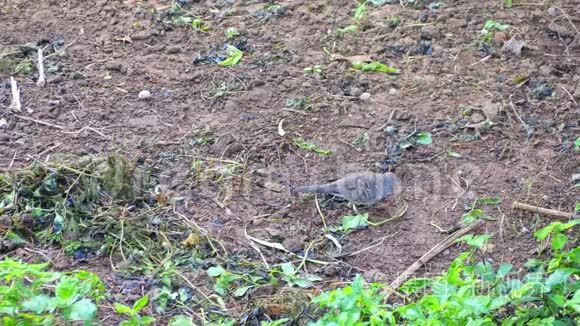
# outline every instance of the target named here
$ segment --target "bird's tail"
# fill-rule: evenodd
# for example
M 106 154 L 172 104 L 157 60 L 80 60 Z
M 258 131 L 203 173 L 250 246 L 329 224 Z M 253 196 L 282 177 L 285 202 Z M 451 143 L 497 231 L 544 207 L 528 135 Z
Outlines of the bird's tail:
M 331 184 L 310 185 L 299 187 L 292 188 L 291 191 L 293 193 L 322 193 L 333 194 L 337 193 L 336 186 L 337 185 Z

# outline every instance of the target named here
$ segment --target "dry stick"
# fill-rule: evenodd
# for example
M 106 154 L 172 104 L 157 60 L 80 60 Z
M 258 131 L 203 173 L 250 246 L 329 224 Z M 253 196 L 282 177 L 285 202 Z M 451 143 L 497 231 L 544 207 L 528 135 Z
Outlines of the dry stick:
M 315 195 L 315 199 L 316 207 L 323 223 L 324 228 L 325 228 L 326 230 L 327 226 L 326 222 L 325 217 L 320 208 L 316 192 Z
M 44 69 L 43 56 L 43 50 L 39 46 L 38 51 L 38 62 L 37 64 L 39 76 L 37 82 L 37 86 L 40 87 L 44 87 L 46 84 L 46 77 Z
M 397 110 L 398 109 L 393 109 L 390 114 L 389 117 L 385 123 L 375 130 L 377 131 L 381 131 L 390 123 L 394 116 Z
M 455 240 L 460 237 L 471 231 L 484 223 L 484 220 L 479 220 L 462 229 L 457 231 L 440 242 L 436 246 L 431 249 L 410 266 L 392 282 L 391 282 L 389 286 L 388 291 L 393 291 L 399 288 L 403 284 L 422 266 L 428 262 L 438 254 L 444 250 L 451 245 L 452 245 Z
M 270 270 L 270 267 L 267 261 L 259 248 L 249 237 L 247 231 L 247 226 L 246 228 L 245 226 L 244 231 L 246 238 L 250 241 L 248 241 L 251 247 L 256 251 L 257 251 L 261 258 L 267 270 Z
M 572 218 L 574 214 L 556 210 L 548 209 L 530 205 L 514 201 L 511 208 L 515 208 L 523 210 L 542 214 L 551 216 L 567 218 Z
M 13 110 L 17 112 L 21 112 L 22 104 L 21 105 L 20 91 L 18 87 L 17 83 L 14 77 L 11 76 L 10 79 L 12 95 L 12 101 L 10 107 Z

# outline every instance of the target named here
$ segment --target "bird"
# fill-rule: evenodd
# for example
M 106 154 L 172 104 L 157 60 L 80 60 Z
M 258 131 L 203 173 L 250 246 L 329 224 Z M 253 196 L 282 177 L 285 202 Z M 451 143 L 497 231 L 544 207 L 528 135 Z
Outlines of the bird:
M 402 191 L 402 184 L 400 179 L 392 172 L 380 173 L 375 173 L 368 171 L 349 174 L 333 182 L 325 184 L 316 184 L 297 187 L 291 189 L 291 193 L 318 193 L 331 194 L 345 199 L 349 201 L 357 213 L 356 205 L 370 206 L 384 199 L 393 199 L 397 200 Z

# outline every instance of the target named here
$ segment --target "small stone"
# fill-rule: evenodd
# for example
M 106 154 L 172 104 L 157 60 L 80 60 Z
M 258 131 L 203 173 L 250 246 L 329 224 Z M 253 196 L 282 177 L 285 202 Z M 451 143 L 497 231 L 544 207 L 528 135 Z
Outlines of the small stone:
M 476 112 L 471 115 L 471 119 L 472 123 L 479 123 L 484 121 L 485 119 L 485 118 L 481 113 L 477 112 Z
M 269 181 L 268 181 L 264 183 L 264 187 L 274 192 L 278 192 L 279 193 L 284 191 L 285 189 L 286 188 L 282 185 L 281 184 Z
M 554 7 L 549 7 L 547 11 L 550 16 L 557 16 L 558 14 L 558 9 L 557 9 Z
M 176 54 L 181 52 L 181 47 L 179 46 L 172 46 L 168 48 L 167 48 L 166 52 L 169 54 Z
M 421 36 L 425 39 L 429 39 L 429 40 L 434 38 L 438 36 L 439 31 L 437 27 L 431 25 L 429 26 L 425 26 L 421 28 Z
M 371 98 L 371 94 L 366 92 L 365 92 L 363 93 L 359 96 L 359 99 L 362 101 L 367 101 Z
M 390 88 L 388 93 L 390 94 L 388 95 L 396 95 L 398 92 L 398 90 L 394 88 Z
M 504 43 L 502 48 L 502 52 L 514 55 L 517 57 L 521 57 L 522 51 L 526 45 L 525 41 L 517 40 L 515 38 L 511 38 L 511 39 Z
M 151 95 L 150 91 L 146 90 L 141 91 L 138 95 L 138 98 L 142 100 L 148 99 L 151 98 L 152 95 Z
M 498 116 L 500 108 L 497 104 L 490 102 L 485 102 L 483 105 L 482 110 L 485 116 L 488 120 L 493 121 Z
M 0 118 L 0 129 L 2 128 L 6 128 L 8 125 L 7 120 L 4 118 Z
M 447 249 L 443 251 L 442 254 L 446 256 L 447 256 L 451 253 L 449 249 Z
M 105 65 L 105 66 L 107 69 L 115 71 L 121 71 L 123 69 L 123 65 L 121 63 L 117 62 L 110 62 Z
M 58 100 L 50 100 L 52 101 L 48 101 L 48 105 L 52 107 L 55 107 L 60 106 L 60 101 Z
M 154 35 L 153 34 L 151 31 L 145 30 L 146 31 L 141 31 L 131 36 L 131 39 L 134 40 L 144 40 Z

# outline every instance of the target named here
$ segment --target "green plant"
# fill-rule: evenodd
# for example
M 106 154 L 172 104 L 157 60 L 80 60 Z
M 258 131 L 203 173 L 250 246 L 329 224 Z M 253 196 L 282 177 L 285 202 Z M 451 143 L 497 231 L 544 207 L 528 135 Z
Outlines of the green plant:
M 186 316 L 180 315 L 179 315 L 172 318 L 169 323 L 169 326 L 193 326 L 195 325 L 192 319 L 192 318 Z
M 580 153 L 580 137 L 578 137 L 574 142 L 573 149 L 574 147 L 574 152 L 579 153 Z
M 379 290 L 382 286 L 378 284 L 371 284 L 369 287 L 365 286 L 362 276 L 357 275 L 349 286 L 343 288 L 325 292 L 318 296 L 313 298 L 312 302 L 327 310 L 323 317 L 310 326 L 323 326 L 338 325 L 342 326 L 353 325 L 385 325 L 389 320 L 390 314 L 387 309 L 387 306 L 382 303 L 384 299 Z
M 363 19 L 363 17 L 367 14 L 367 10 L 366 5 L 367 1 L 365 0 L 356 0 L 356 6 L 354 10 L 353 11 L 353 17 L 355 21 L 359 21 Z
M 227 39 L 232 39 L 240 35 L 239 31 L 234 27 L 230 27 L 225 30 L 225 34 Z
M 291 262 L 287 262 L 280 265 L 281 270 L 282 278 L 289 286 L 296 286 L 306 288 L 312 287 L 314 281 L 319 281 L 322 279 L 315 275 L 311 275 L 301 276 L 298 271 Z
M 304 68 L 304 72 L 308 73 L 321 75 L 323 74 L 323 70 L 322 66 L 318 65 L 314 65 L 316 66 L 311 66 Z
M 494 36 L 497 31 L 503 31 L 507 30 L 510 26 L 493 20 L 487 20 L 484 24 L 484 25 L 481 31 L 481 39 L 480 41 L 484 43 L 488 43 L 492 40 Z
M 319 155 L 327 156 L 332 154 L 332 151 L 328 149 L 322 149 L 310 142 L 308 142 L 302 138 L 295 138 L 294 141 L 295 146 L 302 149 L 313 152 Z
M 201 19 L 197 18 L 196 18 L 191 21 L 192 28 L 196 31 L 206 32 L 209 28 Z
M 96 318 L 97 310 L 96 302 L 103 299 L 105 291 L 103 284 L 96 275 L 86 271 L 81 271 L 61 273 L 44 271 L 49 263 L 29 264 L 6 258 L 0 262 L 0 325 L 44 325 L 61 324 L 67 321 L 92 321 Z
M 483 325 L 572 325 L 580 323 L 580 283 L 578 279 L 580 272 L 580 247 L 564 251 L 568 238 L 562 237 L 563 233 L 580 224 L 579 219 L 566 222 L 555 222 L 535 232 L 535 236 L 540 240 L 552 239 L 552 254 L 549 260 L 531 259 L 526 264 L 526 270 L 514 271 L 511 264 L 503 263 L 496 267 L 485 261 L 475 263 L 474 252 L 464 252 L 453 261 L 444 274 L 430 278 L 410 279 L 398 289 L 405 297 L 407 302 L 391 305 L 383 305 L 383 296 L 378 290 L 381 286 L 376 284 L 366 285 L 358 274 L 350 285 L 344 288 L 326 292 L 314 298 L 313 302 L 325 309 L 326 313 L 312 325 Z M 484 244 L 488 237 L 471 235 L 460 240 L 470 242 L 476 247 Z
M 399 73 L 399 69 L 394 67 L 389 66 L 383 63 L 375 61 L 376 62 L 352 62 L 352 65 L 355 70 L 359 70 L 365 72 L 381 72 L 389 74 L 397 74 Z
M 235 47 L 230 45 L 227 45 L 227 49 L 226 50 L 227 54 L 227 58 L 222 61 L 221 60 L 217 65 L 225 67 L 234 66 L 238 64 L 241 60 L 243 56 L 243 52 Z
M 122 326 L 136 326 L 149 325 L 155 322 L 155 318 L 148 316 L 142 316 L 139 314 L 142 309 L 148 305 L 149 299 L 148 295 L 145 295 L 134 303 L 132 307 L 130 307 L 120 303 L 114 303 L 115 312 L 128 316 L 130 319 L 123 321 L 118 325 Z

